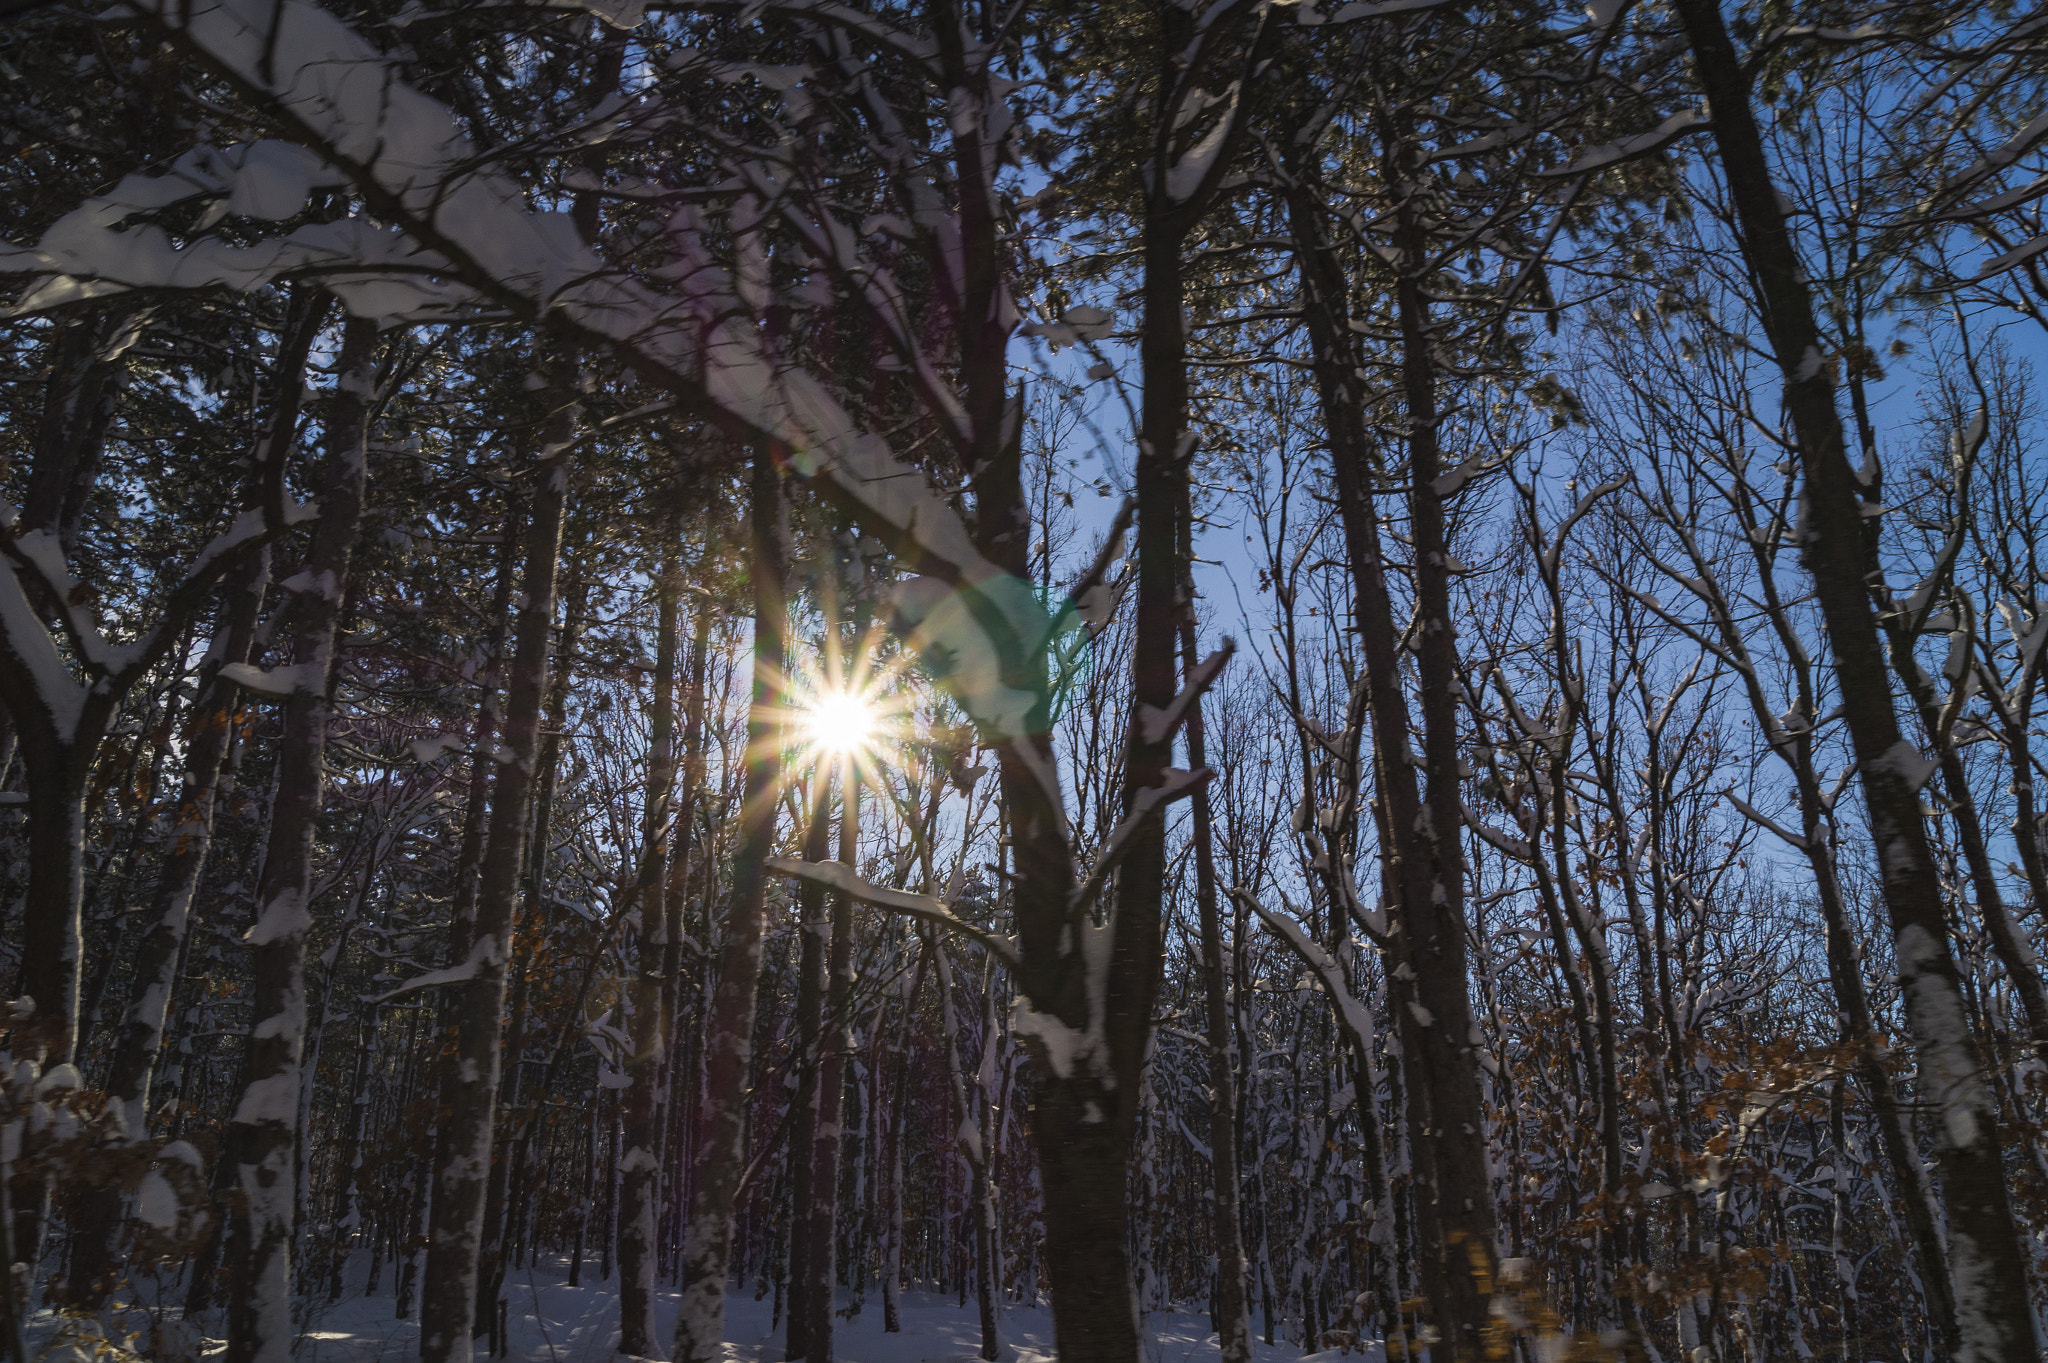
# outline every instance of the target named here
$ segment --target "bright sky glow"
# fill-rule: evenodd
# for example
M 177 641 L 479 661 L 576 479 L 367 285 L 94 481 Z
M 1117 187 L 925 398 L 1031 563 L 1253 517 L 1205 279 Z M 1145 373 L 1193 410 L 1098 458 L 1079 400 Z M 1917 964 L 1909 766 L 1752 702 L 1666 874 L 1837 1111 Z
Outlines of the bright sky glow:
M 860 750 L 874 737 L 877 725 L 877 715 L 873 706 L 860 695 L 847 691 L 834 690 L 821 693 L 810 703 L 806 717 L 806 728 L 811 743 L 821 751 L 842 753 Z

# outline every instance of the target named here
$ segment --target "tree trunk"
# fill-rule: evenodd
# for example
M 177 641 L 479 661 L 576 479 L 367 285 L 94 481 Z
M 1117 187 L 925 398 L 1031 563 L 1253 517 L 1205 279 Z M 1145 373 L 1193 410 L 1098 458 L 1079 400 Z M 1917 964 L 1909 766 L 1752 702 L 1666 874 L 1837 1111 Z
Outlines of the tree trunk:
M 1958 1305 L 1959 1357 L 1965 1363 L 2032 1359 L 2037 1350 L 2025 1263 L 2009 1198 L 1995 1107 L 1967 1021 L 1959 972 L 1950 947 L 1939 877 L 1920 809 L 1919 788 L 1932 767 L 1901 734 L 1867 582 L 1864 509 L 1848 458 L 1813 303 L 1750 104 L 1750 85 L 1715 0 L 1675 0 L 1691 46 L 1697 77 L 1713 111 L 1713 130 L 1767 334 L 1778 361 L 1805 478 L 1805 556 L 1833 653 L 1841 709 L 1861 771 L 1860 779 L 1925 1099 L 1938 1112 L 1938 1161 L 1949 1210 L 1948 1259 Z
M 756 451 L 752 487 L 750 560 L 754 610 L 754 661 L 741 824 L 725 931 L 725 950 L 709 1021 L 704 1084 L 704 1138 L 696 1156 L 699 1173 L 681 1253 L 681 1286 L 674 1363 L 711 1363 L 723 1359 L 724 1295 L 729 1275 L 735 1205 L 745 1164 L 745 1116 L 752 1076 L 753 1040 L 765 921 L 766 859 L 772 852 L 781 779 L 780 745 L 787 581 L 781 485 L 772 450 Z
M 811 1307 L 814 1261 L 811 1248 L 816 1208 L 814 1149 L 819 1124 L 820 1067 L 827 986 L 827 943 L 830 930 L 824 887 L 808 880 L 796 887 L 800 936 L 794 1009 L 796 1088 L 791 1099 L 787 1157 L 791 1188 L 788 1240 L 786 1361 L 811 1357 L 809 1330 L 815 1319 Z M 823 764 L 815 771 L 803 852 L 806 861 L 824 861 L 828 847 L 831 779 Z
M 246 1085 L 230 1126 L 237 1174 L 230 1198 L 229 1257 L 231 1277 L 226 1358 L 231 1363 L 287 1363 L 293 1348 L 291 1251 L 296 1237 L 298 1130 L 306 1024 L 305 959 L 316 828 L 322 809 L 325 743 L 332 710 L 334 644 L 363 506 L 376 325 L 352 317 L 344 325 L 326 424 L 327 448 L 318 477 L 320 512 L 305 565 L 282 612 L 291 626 L 292 648 L 267 846 L 258 891 L 259 916 L 245 938 L 254 948 Z
M 431 1222 L 422 1307 L 421 1350 L 422 1363 L 465 1363 L 471 1355 L 471 1330 L 477 1303 L 478 1266 L 502 1062 L 502 1022 L 512 935 L 527 835 L 548 663 L 575 409 L 566 392 L 551 390 L 557 408 L 545 419 L 525 539 L 523 589 L 519 603 L 500 761 L 493 781 L 487 847 L 477 894 L 473 935 L 468 950 L 469 978 L 454 985 L 458 1055 L 442 1086 L 447 1115 L 436 1150 Z
M 680 577 L 676 527 L 665 526 L 656 583 L 657 640 L 650 725 L 648 770 L 643 798 L 640 863 L 632 896 L 639 915 L 638 970 L 632 985 L 632 1049 L 624 1068 L 631 1082 L 624 1094 L 618 1257 L 621 1276 L 621 1354 L 650 1357 L 656 1350 L 652 1303 L 655 1283 L 659 1134 L 664 1114 L 660 1093 L 670 1032 L 668 973 L 672 966 L 670 922 L 665 890 L 677 767 L 674 694 L 679 650 Z
M 374 1003 L 366 1005 L 358 1029 L 358 1049 L 351 1088 L 350 1114 L 336 1163 L 328 1303 L 338 1303 L 343 1290 L 345 1270 L 354 1240 L 355 1226 L 361 1221 L 360 1198 L 357 1185 L 368 1126 L 372 1082 L 379 1030 L 379 1009 Z
M 108 1097 L 121 1105 L 125 1130 L 132 1141 L 148 1139 L 152 1079 L 164 1046 L 165 1028 L 191 922 L 193 902 L 211 850 L 217 791 L 239 705 L 239 689 L 218 674 L 223 665 L 247 660 L 269 579 L 268 550 L 247 557 L 230 578 L 222 621 L 206 658 L 186 734 L 183 795 L 178 800 L 150 911 L 151 926 L 137 949 L 126 1014 L 116 1037 L 107 1083 Z M 79 1211 L 69 1288 L 72 1303 L 80 1309 L 95 1309 L 115 1283 L 121 1267 L 117 1255 L 123 1198 L 117 1186 L 91 1189 Z
M 798 1155 L 810 1163 L 810 1203 L 798 1205 L 798 1214 L 807 1220 L 804 1306 L 809 1316 L 802 1332 L 807 1357 L 815 1363 L 831 1363 L 837 1256 L 837 1213 L 842 1145 L 841 1124 L 851 1027 L 853 900 L 844 893 L 833 895 L 825 966 L 823 1026 L 819 1030 L 809 1152 Z M 858 783 L 853 752 L 844 753 L 838 859 L 850 866 L 857 866 L 858 828 Z M 828 783 L 828 773 L 818 773 L 822 793 Z
M 1212 1208 L 1217 1258 L 1214 1313 L 1222 1363 L 1249 1363 L 1252 1353 L 1252 1332 L 1246 1291 L 1236 1129 L 1236 1053 L 1230 1021 L 1213 842 L 1214 836 L 1209 790 L 1205 787 L 1194 795 L 1193 818 L 1197 898 L 1203 979 L 1205 1035 L 1210 1069 L 1210 1124 Z M 1187 758 L 1194 769 L 1206 765 L 1202 702 L 1198 698 L 1189 711 L 1186 727 Z M 1183 680 L 1189 678 L 1198 663 L 1195 624 L 1191 613 L 1184 614 L 1180 626 Z M 1192 508 L 1183 508 L 1184 537 L 1192 528 Z M 1360 1104 L 1375 1102 L 1371 1092 L 1359 1090 Z M 1192 547 L 1183 541 L 1186 561 L 1192 562 Z M 1192 579 L 1185 584 L 1192 598 Z
M 909 993 L 905 996 L 896 1047 L 896 1072 L 893 1099 L 889 1106 L 886 1164 L 888 1217 L 885 1223 L 886 1239 L 882 1256 L 882 1283 L 885 1333 L 901 1333 L 900 1290 L 905 1219 L 904 1211 L 906 1130 L 910 1109 L 910 1031 L 929 956 L 929 947 L 921 950 Z
M 1391 941 L 1389 1000 L 1402 1050 L 1415 1195 L 1418 1276 L 1444 1342 L 1444 1358 L 1479 1357 L 1478 1333 L 1488 1319 L 1494 1224 L 1464 959 L 1464 875 L 1458 837 L 1462 824 L 1456 728 L 1456 653 L 1448 602 L 1448 567 L 1441 503 L 1428 483 L 1437 476 L 1435 395 L 1421 298 L 1411 281 L 1400 284 L 1404 392 L 1411 429 L 1410 512 L 1416 538 L 1418 605 L 1425 622 L 1416 657 L 1422 676 L 1424 751 L 1419 762 L 1408 745 L 1412 724 L 1398 653 L 1402 632 L 1396 621 L 1367 477 L 1373 463 L 1355 376 L 1362 371 L 1346 329 L 1345 279 L 1302 194 L 1291 195 L 1290 216 L 1298 244 L 1321 406 L 1330 435 L 1332 467 L 1351 570 L 1367 689 L 1383 838 L 1400 930 Z M 1420 765 L 1430 777 L 1427 801 L 1415 774 Z

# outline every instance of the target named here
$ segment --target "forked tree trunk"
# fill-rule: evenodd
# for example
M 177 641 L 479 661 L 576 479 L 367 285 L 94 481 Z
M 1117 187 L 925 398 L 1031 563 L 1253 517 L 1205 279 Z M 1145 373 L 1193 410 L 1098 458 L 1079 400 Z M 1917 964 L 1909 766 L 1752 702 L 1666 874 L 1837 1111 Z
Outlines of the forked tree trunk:
M 2008 1193 L 1996 1105 L 1985 1079 L 1950 944 L 1940 879 L 1921 813 L 1919 789 L 1934 767 L 1901 734 L 1868 582 L 1864 508 L 1850 463 L 1814 305 L 1751 106 L 1750 84 L 1715 0 L 1674 0 L 1693 53 L 1696 75 L 1712 109 L 1712 129 L 1768 339 L 1779 363 L 1805 481 L 1805 558 L 1832 650 L 1842 715 L 1855 752 L 1924 1100 L 1935 1107 L 1939 1167 L 1949 1212 L 1948 1258 L 1958 1310 L 1958 1358 L 1968 1363 L 2031 1359 L 2038 1353 L 2025 1263 Z
M 18 974 L 11 993 L 34 1008 L 15 1028 L 15 1054 L 50 1068 L 74 1061 L 78 1044 L 85 830 L 85 789 L 102 740 L 126 689 L 96 688 L 76 707 L 57 695 L 44 695 L 37 673 L 50 659 L 40 611 L 48 587 L 17 573 L 0 642 L 0 698 L 9 722 L 6 738 L 18 743 L 29 800 L 25 831 L 28 845 Z M 107 431 L 126 370 L 125 354 L 145 320 L 134 300 L 121 299 L 56 330 L 21 511 L 4 533 L 14 540 L 36 537 L 68 559 L 85 502 L 98 473 Z M 11 1262 L 26 1263 L 31 1287 L 41 1262 L 49 1189 L 35 1175 L 14 1176 L 8 1191 L 12 1224 Z
M 423 1363 L 465 1363 L 470 1358 L 485 1204 L 491 1173 L 495 1116 L 502 1065 L 502 1022 L 514 919 L 525 853 L 546 684 L 575 409 L 566 392 L 552 390 L 558 408 L 545 419 L 524 545 L 523 593 L 519 599 L 500 760 L 493 781 L 485 860 L 478 884 L 474 925 L 465 963 L 471 975 L 452 986 L 457 1037 L 456 1061 L 443 1078 L 445 1117 L 435 1153 L 431 1219 L 423 1292 L 420 1348 Z
M 750 560 L 754 610 L 754 659 L 743 800 L 720 974 L 713 998 L 705 1055 L 704 1136 L 696 1155 L 698 1175 L 681 1252 L 681 1293 L 674 1363 L 712 1363 L 723 1358 L 724 1296 L 729 1276 L 735 1202 L 745 1165 L 744 1131 L 765 920 L 766 858 L 772 853 L 780 783 L 787 577 L 781 485 L 772 450 L 756 452 L 752 480 Z
M 236 1168 L 230 1197 L 228 1363 L 288 1363 L 294 1341 L 291 1258 L 296 1235 L 298 1114 L 306 1077 L 301 1070 L 306 1031 L 305 960 L 315 836 L 323 801 L 325 740 L 332 712 L 333 649 L 363 504 L 376 332 L 374 322 L 353 318 L 344 323 L 336 384 L 325 419 L 327 448 L 317 480 L 320 509 L 307 559 L 282 610 L 292 635 L 291 665 L 271 674 L 276 690 L 286 694 L 268 839 L 259 883 L 257 920 L 244 938 L 254 947 L 246 1084 L 230 1125 Z
M 1305 199 L 1296 195 L 1289 208 L 1300 259 L 1321 406 L 1330 435 L 1332 466 L 1349 561 L 1371 720 L 1379 821 L 1401 930 L 1393 936 L 1388 1002 L 1402 1046 L 1420 1287 L 1443 1338 L 1443 1358 L 1479 1357 L 1477 1335 L 1487 1321 L 1494 1248 L 1491 1192 L 1464 966 L 1463 878 L 1456 736 L 1455 637 L 1450 628 L 1442 504 L 1427 483 L 1437 476 L 1434 381 L 1427 357 L 1426 315 L 1412 285 L 1402 285 L 1404 396 L 1411 426 L 1411 507 L 1418 565 L 1434 556 L 1433 570 L 1417 586 L 1425 626 L 1416 659 L 1424 677 L 1424 750 L 1419 761 L 1408 744 L 1413 723 L 1402 676 L 1400 640 L 1369 482 L 1372 460 L 1348 319 L 1344 276 Z M 1419 766 L 1430 774 L 1428 799 L 1415 775 Z
M 120 1104 L 128 1138 L 139 1141 L 148 1138 L 152 1080 L 163 1049 L 166 1024 L 191 923 L 194 898 L 211 849 L 217 791 L 239 705 L 239 688 L 218 674 L 221 666 L 247 660 L 269 579 L 268 550 L 250 556 L 231 577 L 219 630 L 202 669 L 200 691 L 187 727 L 183 792 L 177 803 L 150 911 L 151 925 L 137 949 L 126 1014 L 116 1037 L 107 1085 L 108 1098 Z M 123 1197 L 117 1186 L 94 1187 L 80 1203 L 68 1293 L 75 1308 L 94 1310 L 118 1281 L 121 1265 L 118 1253 Z

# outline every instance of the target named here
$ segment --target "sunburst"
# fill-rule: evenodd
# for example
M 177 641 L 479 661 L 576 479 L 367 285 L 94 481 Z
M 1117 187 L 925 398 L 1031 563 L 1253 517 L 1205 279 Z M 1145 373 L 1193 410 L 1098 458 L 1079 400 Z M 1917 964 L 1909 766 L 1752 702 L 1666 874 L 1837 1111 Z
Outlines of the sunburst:
M 874 698 L 852 689 L 827 688 L 810 697 L 803 710 L 802 728 L 810 745 L 817 753 L 835 755 L 858 754 L 868 749 L 878 736 L 881 722 L 880 709 Z

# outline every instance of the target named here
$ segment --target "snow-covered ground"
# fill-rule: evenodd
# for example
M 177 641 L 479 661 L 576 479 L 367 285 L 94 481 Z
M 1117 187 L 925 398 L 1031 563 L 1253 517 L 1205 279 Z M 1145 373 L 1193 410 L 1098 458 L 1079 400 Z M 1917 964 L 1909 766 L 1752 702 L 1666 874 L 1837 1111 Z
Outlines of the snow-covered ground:
M 506 1284 L 509 1363 L 612 1363 L 619 1335 L 616 1281 L 599 1281 L 587 1265 L 583 1284 L 569 1287 L 561 1264 L 513 1272 Z M 834 1363 L 981 1363 L 978 1309 L 949 1295 L 912 1291 L 902 1295 L 901 1333 L 885 1334 L 880 1295 L 870 1292 L 858 1317 L 838 1320 L 834 1338 Z M 70 1323 L 40 1311 L 30 1329 L 31 1356 L 49 1363 L 101 1363 L 117 1360 L 219 1357 L 226 1342 L 183 1334 L 175 1308 L 119 1310 L 101 1321 Z M 376 1296 L 351 1295 L 315 1310 L 296 1354 L 297 1363 L 406 1363 L 418 1356 L 418 1319 L 397 1319 L 389 1290 Z M 1158 1311 L 1146 1318 L 1145 1363 L 1219 1363 L 1220 1351 L 1205 1312 Z M 727 1363 L 781 1363 L 783 1330 L 771 1326 L 771 1302 L 737 1291 L 727 1298 Z M 1006 1306 L 999 1317 L 1000 1363 L 1054 1363 L 1050 1308 Z M 1253 1363 L 1385 1363 L 1377 1343 L 1347 1352 L 1304 1354 L 1292 1345 L 1255 1342 Z M 657 1339 L 668 1340 L 673 1330 L 677 1294 L 671 1289 L 656 1294 Z M 178 1300 L 174 1284 L 145 1283 L 145 1300 Z M 486 1363 L 486 1340 L 476 1340 L 477 1363 Z M 152 1316 L 172 1338 L 152 1337 Z M 125 1344 L 126 1349 L 106 1349 L 101 1342 Z M 349 1279 L 360 1285 L 362 1273 L 351 1270 Z
M 606 1363 L 614 1357 L 618 1333 L 616 1283 L 586 1282 L 570 1289 L 559 1274 L 539 1269 L 512 1275 L 507 1281 L 509 1357 L 515 1363 Z M 978 1363 L 980 1340 L 977 1312 L 971 1301 L 963 1308 L 954 1297 L 910 1291 L 902 1299 L 902 1333 L 884 1334 L 880 1297 L 871 1292 L 858 1316 L 835 1325 L 834 1356 L 843 1363 Z M 351 1297 L 318 1313 L 297 1356 L 301 1363 L 395 1363 L 416 1357 L 418 1322 L 394 1320 L 391 1297 Z M 1148 1317 L 1146 1363 L 1216 1363 L 1220 1353 L 1205 1313 L 1155 1312 Z M 729 1363 L 775 1363 L 782 1358 L 781 1331 L 770 1327 L 770 1303 L 739 1292 L 727 1298 L 727 1334 Z M 1053 1356 L 1050 1310 L 1043 1306 L 1005 1308 L 999 1322 L 1003 1363 L 1049 1363 Z M 1253 1363 L 1337 1363 L 1338 1355 L 1304 1355 L 1295 1347 L 1259 1343 Z M 657 1297 L 657 1321 L 662 1339 L 672 1332 L 676 1294 L 667 1290 Z M 1376 1363 L 1377 1348 L 1348 1355 L 1352 1363 Z

